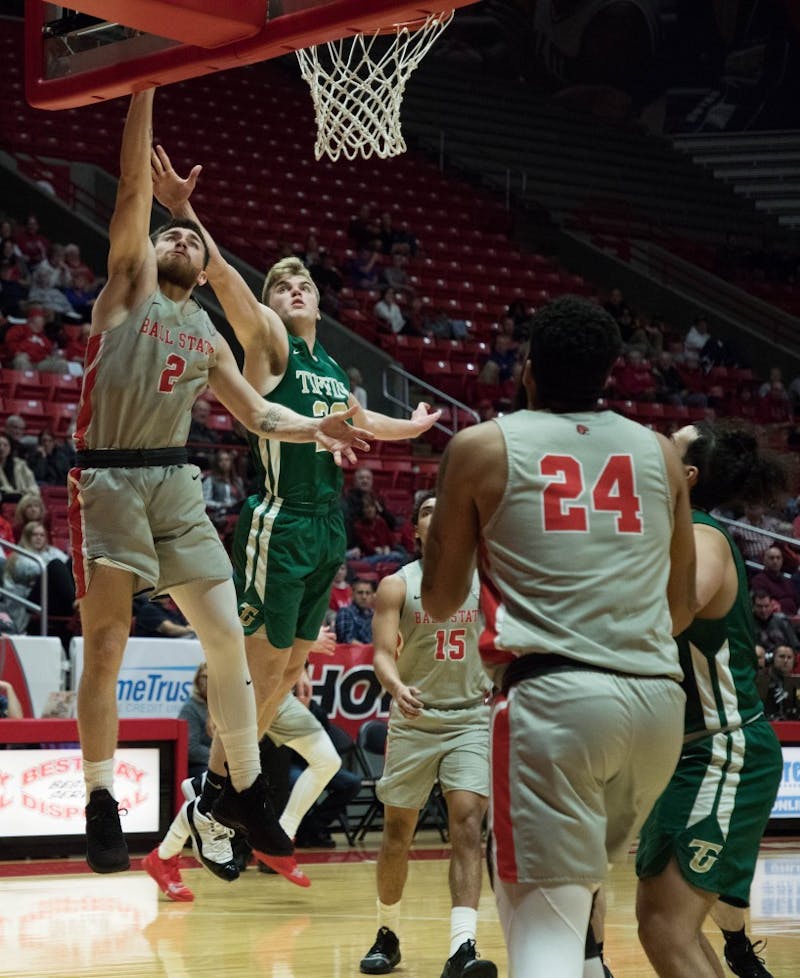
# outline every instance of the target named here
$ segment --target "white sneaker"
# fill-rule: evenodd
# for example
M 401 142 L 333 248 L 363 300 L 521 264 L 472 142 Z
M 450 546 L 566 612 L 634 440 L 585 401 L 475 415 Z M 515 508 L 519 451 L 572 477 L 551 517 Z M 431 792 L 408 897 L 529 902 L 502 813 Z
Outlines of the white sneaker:
M 192 800 L 184 803 L 183 810 L 187 821 L 194 855 L 204 868 L 218 878 L 228 882 L 236 880 L 240 874 L 234 859 L 231 843 L 233 831 L 217 822 L 211 816 L 201 813 L 197 808 L 196 801 Z

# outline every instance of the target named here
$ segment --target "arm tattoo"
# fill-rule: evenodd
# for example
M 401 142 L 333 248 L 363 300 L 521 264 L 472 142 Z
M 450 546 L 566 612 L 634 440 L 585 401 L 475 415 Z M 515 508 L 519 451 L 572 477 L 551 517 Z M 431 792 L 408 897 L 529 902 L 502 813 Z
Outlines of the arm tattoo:
M 261 419 L 259 425 L 260 430 L 264 432 L 272 432 L 277 428 L 278 424 L 283 418 L 283 411 L 281 407 L 277 405 L 269 405 L 264 416 Z

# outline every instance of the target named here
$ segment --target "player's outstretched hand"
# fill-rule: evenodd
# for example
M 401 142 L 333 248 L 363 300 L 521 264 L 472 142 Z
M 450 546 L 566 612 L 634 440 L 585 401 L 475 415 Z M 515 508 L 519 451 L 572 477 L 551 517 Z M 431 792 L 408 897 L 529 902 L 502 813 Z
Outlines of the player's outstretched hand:
M 420 402 L 411 414 L 410 421 L 414 424 L 417 429 L 416 435 L 421 434 L 428 430 L 438 421 L 441 416 L 441 410 L 432 411 L 430 405 L 426 402 Z
M 360 409 L 360 405 L 356 404 L 345 411 L 329 414 L 319 422 L 316 437 L 316 441 L 322 448 L 331 452 L 337 465 L 341 465 L 344 457 L 353 464 L 358 460 L 354 450 L 365 452 L 370 450 L 369 441 L 374 439 L 373 433 L 364 429 L 358 428 L 348 423 L 348 419 L 352 418 Z
M 180 177 L 173 168 L 169 157 L 161 145 L 157 145 L 151 151 L 151 170 L 153 182 L 153 193 L 156 198 L 164 207 L 173 212 L 188 201 L 196 185 L 197 180 L 202 169 L 202 165 L 198 164 L 193 167 L 186 178 Z

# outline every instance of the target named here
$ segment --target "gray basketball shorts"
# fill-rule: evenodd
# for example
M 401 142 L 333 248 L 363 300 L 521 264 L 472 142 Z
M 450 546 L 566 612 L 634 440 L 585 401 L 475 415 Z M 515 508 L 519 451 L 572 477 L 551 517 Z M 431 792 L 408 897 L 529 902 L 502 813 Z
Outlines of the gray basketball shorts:
M 323 729 L 321 724 L 310 710 L 298 700 L 291 691 L 281 702 L 267 733 L 276 746 L 280 746 L 303 737 L 316 734 Z
M 682 743 L 685 696 L 677 682 L 664 678 L 635 678 L 575 668 L 525 679 L 495 701 L 492 715 L 490 816 L 492 856 L 495 870 L 504 882 L 535 884 L 561 883 L 598 884 L 605 878 L 608 863 L 621 859 L 676 768 Z
M 169 591 L 171 587 L 196 581 L 229 580 L 232 574 L 230 561 L 206 512 L 198 467 L 191 465 L 171 465 L 136 468 L 71 469 L 68 477 L 70 542 L 77 597 L 84 597 L 95 565 L 99 563 L 129 571 L 136 576 L 135 591 L 153 588 L 156 593 Z
M 375 789 L 380 801 L 393 807 L 422 810 L 437 779 L 444 794 L 452 790 L 465 790 L 487 797 L 489 793 L 489 706 L 482 704 L 463 710 L 425 711 L 411 722 L 392 716 L 389 726 L 384 772 Z

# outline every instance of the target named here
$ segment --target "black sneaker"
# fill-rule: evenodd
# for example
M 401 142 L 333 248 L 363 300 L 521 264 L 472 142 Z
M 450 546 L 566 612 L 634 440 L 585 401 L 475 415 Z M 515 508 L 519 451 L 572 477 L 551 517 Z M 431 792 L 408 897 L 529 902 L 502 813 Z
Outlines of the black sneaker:
M 294 851 L 292 842 L 281 827 L 268 795 L 267 788 L 263 776 L 259 775 L 251 786 L 240 792 L 235 791 L 230 782 L 226 783 L 220 796 L 212 810 L 213 817 L 220 823 L 244 834 L 255 851 L 276 856 L 292 855 Z
M 766 969 L 764 959 L 758 955 L 765 949 L 766 941 L 761 940 L 751 944 L 750 939 L 745 939 L 745 944 L 741 946 L 735 946 L 725 943 L 724 954 L 726 962 L 731 971 L 740 978 L 772 978 L 771 973 Z
M 130 868 L 130 861 L 127 847 L 121 827 L 118 804 L 107 789 L 93 789 L 85 809 L 86 821 L 87 863 L 94 872 L 104 874 L 124 871 Z
M 441 978 L 482 978 L 497 978 L 497 969 L 494 963 L 477 957 L 475 940 L 466 940 L 446 962 Z
M 398 937 L 386 927 L 382 927 L 378 930 L 375 942 L 366 955 L 361 959 L 360 966 L 361 973 L 368 974 L 388 974 L 399 964 L 401 957 Z
M 241 875 L 247 868 L 253 852 L 252 848 L 244 835 L 240 832 L 235 831 L 231 842 L 234 861 Z M 259 867 L 263 867 L 263 863 L 258 863 Z

